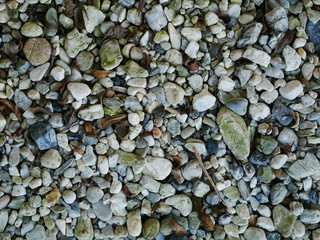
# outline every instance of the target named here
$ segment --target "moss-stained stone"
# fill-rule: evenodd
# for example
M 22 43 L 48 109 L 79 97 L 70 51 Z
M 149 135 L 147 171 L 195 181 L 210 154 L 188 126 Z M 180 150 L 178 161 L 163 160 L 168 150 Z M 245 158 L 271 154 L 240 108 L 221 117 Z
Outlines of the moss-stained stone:
M 154 218 L 151 218 L 147 220 L 143 223 L 142 233 L 143 237 L 147 239 L 154 239 L 158 233 L 160 229 L 160 224 L 158 220 Z
M 80 240 L 92 240 L 93 238 L 93 229 L 92 225 L 91 220 L 90 218 L 84 219 L 81 216 L 78 220 L 74 233 L 77 239 Z
M 278 205 L 274 207 L 272 212 L 274 224 L 276 229 L 285 237 L 286 237 L 290 236 L 297 218 L 297 216 L 293 215 L 288 209 L 281 205 Z
M 113 108 L 105 107 L 103 108 L 104 110 L 104 116 L 106 117 L 110 117 L 115 116 L 119 114 L 121 114 L 125 112 L 123 108 Z
M 132 77 L 138 77 L 145 78 L 149 76 L 149 75 L 148 71 L 144 68 L 140 67 L 137 63 L 131 60 L 130 60 L 128 61 L 127 61 L 124 68 L 127 75 L 131 76 Z
M 110 40 L 105 42 L 101 45 L 101 46 L 99 54 L 100 55 L 101 67 L 106 70 L 110 70 L 113 69 L 119 65 L 123 59 L 123 57 L 121 51 L 120 46 L 117 40 L 113 39 Z
M 64 46 L 66 51 L 69 56 L 69 57 L 74 58 L 77 56 L 80 51 L 87 49 L 92 40 L 92 39 L 87 37 L 87 35 L 79 32 L 78 29 L 75 28 L 67 34 L 65 42 L 65 46 Z
M 133 167 L 134 166 L 144 166 L 146 162 L 147 161 L 143 158 L 133 153 L 124 152 L 124 151 L 119 150 L 115 152 L 118 154 L 118 161 L 119 163 L 124 165 Z
M 219 128 L 224 140 L 228 147 L 237 159 L 242 160 L 246 159 L 249 155 L 250 151 L 250 139 L 247 127 L 242 117 L 241 117 L 226 107 L 222 107 L 217 116 L 217 121 Z

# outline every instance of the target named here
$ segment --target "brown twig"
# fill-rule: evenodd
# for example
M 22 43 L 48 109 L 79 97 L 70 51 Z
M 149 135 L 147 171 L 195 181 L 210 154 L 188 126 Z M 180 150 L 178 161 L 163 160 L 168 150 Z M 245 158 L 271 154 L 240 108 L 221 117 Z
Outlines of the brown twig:
M 227 204 L 224 200 L 222 196 L 215 183 L 210 175 L 207 171 L 201 158 L 199 153 L 195 147 L 196 146 L 192 146 L 193 149 L 197 159 L 202 169 L 209 181 L 209 182 L 217 194 L 220 198 L 222 202 L 229 211 L 230 213 L 230 210 Z

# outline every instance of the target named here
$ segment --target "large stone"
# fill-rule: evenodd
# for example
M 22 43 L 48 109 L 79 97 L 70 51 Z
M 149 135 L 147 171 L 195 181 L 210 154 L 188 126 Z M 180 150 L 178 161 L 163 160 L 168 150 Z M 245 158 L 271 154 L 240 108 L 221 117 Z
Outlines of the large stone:
M 103 43 L 101 46 L 99 53 L 101 63 L 101 67 L 106 70 L 110 70 L 113 69 L 119 65 L 123 59 L 119 43 L 116 39 L 112 39 L 108 41 Z
M 74 98 L 78 101 L 83 99 L 87 97 L 91 93 L 91 89 L 85 84 L 83 83 L 73 82 L 68 84 L 68 89 L 71 93 Z
M 38 37 L 42 35 L 43 33 L 43 29 L 35 22 L 27 22 L 22 26 L 21 30 L 21 34 L 25 36 L 26 37 Z
M 79 32 L 77 28 L 75 28 L 66 35 L 65 45 L 64 46 L 66 51 L 69 56 L 69 57 L 74 58 L 78 55 L 79 52 L 84 50 L 88 47 L 92 40 L 85 34 Z
M 159 4 L 158 5 L 154 5 L 151 10 L 148 11 L 145 15 L 146 20 L 150 28 L 155 31 L 159 31 L 164 27 L 167 25 L 167 20 L 164 13 L 163 7 Z
M 244 231 L 243 235 L 246 240 L 255 240 L 253 239 L 260 240 L 267 240 L 265 233 L 263 230 L 255 227 L 250 227 L 248 228 L 247 228 L 245 232 Z
M 83 219 L 82 217 L 79 217 L 77 223 L 76 227 L 74 231 L 74 233 L 75 237 L 79 240 L 92 240 L 94 235 L 93 229 L 92 225 L 91 220 L 90 218 Z
M 200 112 L 206 111 L 207 110 L 215 105 L 216 99 L 207 89 L 203 89 L 202 91 L 194 96 L 192 104 L 194 109 Z
M 318 173 L 320 169 L 320 165 L 319 161 L 315 155 L 310 153 L 307 153 L 304 159 L 295 161 L 289 168 L 288 170 L 288 174 L 295 179 L 299 179 L 314 175 L 314 174 Z
M 119 150 L 116 152 L 118 155 L 118 163 L 131 167 L 136 166 L 140 167 L 145 165 L 146 164 L 146 160 L 143 158 L 133 153 L 124 152 L 124 151 Z
M 289 46 L 287 46 L 283 49 L 282 53 L 286 66 L 285 70 L 288 71 L 293 71 L 299 68 L 299 67 L 301 63 L 301 57 L 296 50 Z
M 59 153 L 56 149 L 50 149 L 41 156 L 40 161 L 42 166 L 46 168 L 52 169 L 56 169 L 61 165 L 62 159 L 62 158 Z
M 173 164 L 168 160 L 164 158 L 156 157 L 151 159 L 150 159 L 145 166 L 143 173 L 157 180 L 162 180 L 166 178 L 171 172 Z
M 40 150 L 44 150 L 51 149 L 56 147 L 58 143 L 57 142 L 56 133 L 54 129 L 53 129 L 51 125 L 44 122 L 39 122 L 31 127 L 29 131 L 31 137 L 35 142 L 37 146 Z
M 96 105 L 91 105 L 79 111 L 78 116 L 80 118 L 86 121 L 93 121 L 93 120 L 102 118 L 104 115 L 104 111 L 102 105 L 98 104 L 94 104 Z
M 37 66 L 41 65 L 45 63 L 49 60 L 51 56 L 52 50 L 50 43 L 44 38 L 29 38 L 24 45 L 23 51 L 27 59 L 32 65 Z
M 95 27 L 102 23 L 104 21 L 105 17 L 104 13 L 95 7 L 93 6 L 88 5 L 84 5 L 85 11 L 82 11 L 83 15 L 84 23 L 86 29 L 90 34 L 95 28 Z
M 192 209 L 192 203 L 191 199 L 187 196 L 183 194 L 176 194 L 178 195 L 172 196 L 166 199 L 165 203 L 172 206 L 178 210 L 180 211 L 180 212 L 183 216 L 187 216 L 191 213 Z
M 278 205 L 274 207 L 272 212 L 274 224 L 276 229 L 284 236 L 290 236 L 297 218 L 297 216 L 293 215 L 289 210 L 281 205 Z
M 219 128 L 224 140 L 228 147 L 237 159 L 242 160 L 246 159 L 249 155 L 250 151 L 250 139 L 247 127 L 243 119 L 238 115 L 229 109 L 223 106 L 219 112 L 217 117 L 217 121 Z
M 138 64 L 132 60 L 128 60 L 130 61 L 127 61 L 124 68 L 126 73 L 130 76 L 134 78 L 145 78 L 149 76 L 149 75 L 148 71 L 144 68 L 143 68 Z
M 264 67 L 268 67 L 269 63 L 270 65 L 271 58 L 266 52 L 256 49 L 252 47 L 248 47 L 250 48 L 247 48 L 243 55 L 243 58 L 249 59 L 251 61 Z

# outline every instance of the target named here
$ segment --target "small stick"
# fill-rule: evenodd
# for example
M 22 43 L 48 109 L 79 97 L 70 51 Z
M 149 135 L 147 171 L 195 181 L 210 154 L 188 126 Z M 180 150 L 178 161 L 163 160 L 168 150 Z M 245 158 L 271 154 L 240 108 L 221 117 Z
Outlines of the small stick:
M 207 177 L 211 185 L 217 194 L 220 198 L 222 202 L 225 206 L 229 212 L 231 212 L 227 204 L 224 200 L 222 196 L 215 183 L 210 175 L 207 171 L 201 158 L 199 153 L 195 147 L 196 146 L 192 146 L 193 149 L 197 159 L 203 171 Z

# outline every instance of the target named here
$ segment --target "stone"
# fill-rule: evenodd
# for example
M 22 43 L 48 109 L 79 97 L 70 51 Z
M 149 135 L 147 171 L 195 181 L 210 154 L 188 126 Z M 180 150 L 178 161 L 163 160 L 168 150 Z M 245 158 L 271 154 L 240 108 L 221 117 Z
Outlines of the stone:
M 300 81 L 296 80 L 291 80 L 293 81 L 288 82 L 285 86 L 280 88 L 279 91 L 281 96 L 287 99 L 292 100 L 296 98 L 303 93 L 303 87 Z
M 243 55 L 243 58 L 245 58 L 251 61 L 264 67 L 268 67 L 269 63 L 270 65 L 271 58 L 268 54 L 263 51 L 256 49 L 252 47 L 248 47 L 245 51 Z
M 79 101 L 85 98 L 89 95 L 91 94 L 91 90 L 88 86 L 87 84 L 76 82 L 70 82 L 67 87 L 70 92 L 74 98 L 78 101 Z
M 195 92 L 199 93 L 200 91 L 201 93 L 203 83 L 203 79 L 200 75 L 196 74 L 195 74 L 191 75 L 191 76 L 187 78 L 189 84 Z
M 249 107 L 249 112 L 253 120 L 260 121 L 266 118 L 270 115 L 270 109 L 267 104 L 263 103 L 258 103 L 256 104 L 251 104 Z
M 276 177 L 274 173 L 273 172 L 271 167 L 267 165 L 268 166 L 261 167 L 259 168 L 258 173 L 258 177 L 261 181 L 261 182 L 265 183 L 269 183 Z
M 283 236 L 286 235 L 290 235 L 292 231 L 297 218 L 296 216 L 291 213 L 288 209 L 283 206 L 279 204 L 274 207 L 272 211 L 273 220 L 275 227 Z
M 86 196 L 87 200 L 91 203 L 97 203 L 104 195 L 104 194 L 103 190 L 98 187 L 92 186 L 87 189 Z
M 4 209 L 9 204 L 10 200 L 11 199 L 9 195 L 5 195 L 1 197 L 0 200 L 0 210 Z
M 206 111 L 207 110 L 215 105 L 216 99 L 207 89 L 203 89 L 200 93 L 196 94 L 193 99 L 192 105 L 194 109 L 200 112 Z
M 175 49 L 171 49 L 167 51 L 165 55 L 165 59 L 172 65 L 175 66 L 184 64 L 183 63 L 183 58 L 181 52 Z
M 61 165 L 62 159 L 62 158 L 59 153 L 56 149 L 50 149 L 41 156 L 40 161 L 42 166 L 46 168 L 52 169 L 56 169 Z
M 247 127 L 243 119 L 238 115 L 232 111 L 225 107 L 220 109 L 217 117 L 217 121 L 219 128 L 224 140 L 228 147 L 237 159 L 242 160 L 246 159 L 249 155 L 250 151 L 250 139 Z
M 226 197 L 232 200 L 238 200 L 240 197 L 240 193 L 238 189 L 239 188 L 233 187 L 235 186 L 231 186 L 227 188 L 223 191 L 223 192 L 225 196 Z
M 242 38 L 237 41 L 237 46 L 240 48 L 242 48 L 248 45 L 251 45 L 257 42 L 259 36 L 263 26 L 261 23 L 253 23 L 249 25 L 248 25 L 244 31 Z
M 37 66 L 41 65 L 45 63 L 49 60 L 51 56 L 52 50 L 50 43 L 44 38 L 30 38 L 25 42 L 24 46 L 23 51 L 27 59 L 32 65 Z
M 31 240 L 46 239 L 46 232 L 44 226 L 41 225 L 37 225 L 34 229 L 26 234 L 26 238 L 27 240 Z
M 83 109 L 78 112 L 78 117 L 86 121 L 94 121 L 92 120 L 103 118 L 104 114 L 104 111 L 102 105 L 98 104 L 93 104 L 95 105 L 91 105 Z
M 63 68 L 59 66 L 55 66 L 51 71 L 50 74 L 53 78 L 53 79 L 57 81 L 61 81 L 63 80 L 65 76 L 65 72 L 64 68 Z
M 230 78 L 228 76 L 222 75 L 219 80 L 218 89 L 222 91 L 229 92 L 230 92 L 234 89 L 235 85 L 235 82 Z
M 285 154 L 280 154 L 275 156 L 271 159 L 270 166 L 274 169 L 278 169 L 282 168 L 283 165 L 287 162 L 288 158 L 289 157 Z
M 276 184 L 272 186 L 270 194 L 271 200 L 272 205 L 276 205 L 280 203 L 284 200 L 287 195 L 288 191 L 286 187 L 283 183 L 276 183 Z
M 44 122 L 39 122 L 38 124 L 32 125 L 29 131 L 31 137 L 35 142 L 37 146 L 40 150 L 45 150 L 54 148 L 58 145 L 55 131 L 50 124 L 48 124 Z
M 258 149 L 264 154 L 269 155 L 275 150 L 278 145 L 278 142 L 271 136 L 262 136 L 260 139 Z
M 158 220 L 154 218 L 149 218 L 143 223 L 142 232 L 143 237 L 147 239 L 155 239 L 155 238 L 159 232 L 160 228 L 160 224 Z
M 90 33 L 92 33 L 94 29 L 104 21 L 105 17 L 104 13 L 95 7 L 96 6 L 85 5 L 84 6 L 85 11 L 82 11 L 84 23 L 86 30 Z
M 167 102 L 172 105 L 175 106 L 179 104 L 183 99 L 185 94 L 185 92 L 183 88 L 176 84 L 171 82 L 168 82 L 164 84 L 163 87 Z
M 318 21 L 315 23 L 311 22 L 313 21 L 308 21 L 306 28 L 306 31 L 308 35 L 310 41 L 313 42 L 316 47 L 316 50 L 319 46 L 320 42 L 320 33 L 319 35 L 320 27 L 320 21 Z
M 159 31 L 167 25 L 167 19 L 165 16 L 163 8 L 160 4 L 156 4 L 158 5 L 155 5 L 145 14 L 145 18 L 150 28 L 155 31 Z
M 286 126 L 287 126 L 293 121 L 294 111 L 290 108 L 285 105 L 279 101 L 276 101 L 273 106 L 272 109 L 272 117 L 278 121 L 281 125 Z
M 120 64 L 123 59 L 123 58 L 118 40 L 114 39 L 111 39 L 111 40 L 104 42 L 101 46 L 99 53 L 101 65 L 102 68 L 106 70 L 111 70 L 115 68 Z
M 84 219 L 81 217 L 80 216 L 77 220 L 77 224 L 75 228 L 74 233 L 75 237 L 79 240 L 92 240 L 94 236 L 93 228 L 92 226 L 91 219 L 89 218 Z
M 35 68 L 31 71 L 30 71 L 29 75 L 31 80 L 34 81 L 38 81 L 43 80 L 43 78 L 48 69 L 50 65 L 50 63 L 46 63 L 42 65 Z
M 231 110 L 237 114 L 241 116 L 245 115 L 247 112 L 248 105 L 249 103 L 247 99 L 240 97 L 235 97 L 233 98 L 229 98 L 225 103 L 226 106 Z
M 299 218 L 302 223 L 307 224 L 315 224 L 319 223 L 320 219 L 320 210 L 316 209 L 304 209 L 304 210 L 300 216 Z
M 69 190 L 65 190 L 62 195 L 63 198 L 66 203 L 71 204 L 76 200 L 76 195 L 73 191 Z
M 130 60 L 128 61 L 127 61 L 124 67 L 125 69 L 126 74 L 130 76 L 130 77 L 145 78 L 149 76 L 149 75 L 148 71 L 144 68 L 140 67 L 137 63 L 131 60 Z
M 94 59 L 94 55 L 90 52 L 86 51 L 83 51 L 79 53 L 76 58 L 76 64 L 80 71 L 86 71 L 90 69 L 92 67 Z
M 172 196 L 170 197 L 165 200 L 165 203 L 177 209 L 183 216 L 187 216 L 191 213 L 192 209 L 192 203 L 191 199 L 187 196 L 183 194 L 178 194 L 174 196 Z
M 195 178 L 201 178 L 202 174 L 202 170 L 199 164 L 196 160 L 192 160 L 194 161 L 189 161 L 183 168 L 181 172 L 183 177 L 187 180 L 189 181 Z
M 244 232 L 243 235 L 246 240 L 251 240 L 256 239 L 267 240 L 265 233 L 263 230 L 255 227 L 251 227 L 247 228 Z
M 204 19 L 207 26 L 210 26 L 215 24 L 218 23 L 219 19 L 219 17 L 213 12 L 210 11 L 205 14 L 205 19 Z
M 320 165 L 319 161 L 315 155 L 310 153 L 307 153 L 304 159 L 295 161 L 288 169 L 288 174 L 295 179 L 299 179 L 314 175 L 315 174 L 320 170 Z
M 75 28 L 66 35 L 65 44 L 64 46 L 67 54 L 68 54 L 70 58 L 75 58 L 78 54 L 80 52 L 86 49 L 92 41 L 93 40 L 86 36 L 88 35 L 79 32 L 77 28 Z
M 181 31 L 182 36 L 183 36 L 189 41 L 193 41 L 197 42 L 201 40 L 202 37 L 201 30 L 200 28 L 186 27 L 184 28 L 182 28 Z
M 282 54 L 282 55 L 284 59 L 286 66 L 285 70 L 288 71 L 293 71 L 299 68 L 299 67 L 301 63 L 301 57 L 297 51 L 293 48 L 288 45 L 283 49 Z
M 286 32 L 288 29 L 288 19 L 287 12 L 285 8 L 279 6 L 272 9 L 272 10 L 265 14 L 265 17 L 267 21 L 270 25 L 275 31 L 284 32 Z
M 121 164 L 132 167 L 135 166 L 140 167 L 145 165 L 146 164 L 146 160 L 143 158 L 137 155 L 132 153 L 129 153 L 119 150 L 116 152 L 118 155 L 118 162 Z
M 200 197 L 201 198 L 205 196 L 203 195 L 206 195 L 210 190 L 210 186 L 200 181 L 197 181 L 194 185 L 192 189 L 192 191 L 196 197 Z
M 143 16 L 141 12 L 142 11 L 138 11 L 140 10 L 135 8 L 130 8 L 128 11 L 127 16 L 127 20 L 131 23 L 137 26 L 140 26 L 142 23 L 142 16 Z M 140 45 L 142 45 L 141 43 Z
M 148 161 L 143 170 L 143 173 L 155 179 L 156 180 L 164 180 L 171 172 L 173 165 L 170 161 L 164 158 L 155 157 Z
M 27 22 L 22 26 L 21 30 L 21 34 L 26 37 L 38 37 L 42 35 L 43 33 L 43 29 L 35 22 Z
M 141 213 L 139 209 L 136 210 L 128 213 L 127 220 L 127 226 L 129 235 L 133 236 L 134 237 L 138 237 L 140 234 L 142 230 Z
M 185 53 L 192 59 L 193 59 L 197 58 L 197 54 L 199 50 L 199 44 L 195 41 L 190 41 L 186 49 L 185 48 Z
M 168 23 L 168 31 L 169 35 L 172 48 L 175 49 L 180 50 L 181 46 L 181 35 L 175 28 L 172 23 Z
M 109 221 L 112 217 L 112 213 L 110 204 L 103 204 L 103 201 L 101 200 L 97 201 L 99 202 L 93 203 L 92 202 L 92 207 L 94 212 L 97 217 L 98 218 L 103 221 Z

